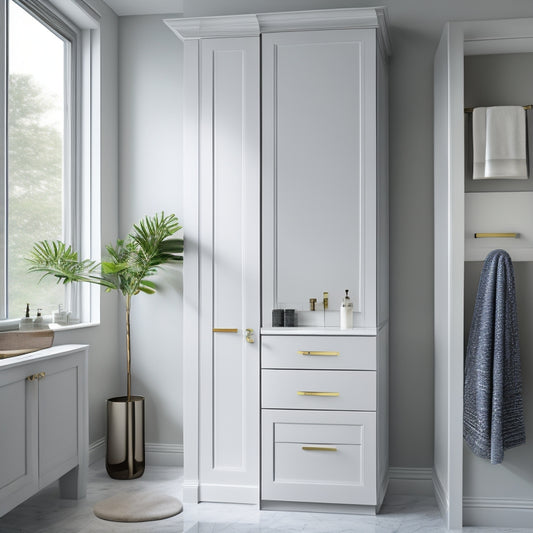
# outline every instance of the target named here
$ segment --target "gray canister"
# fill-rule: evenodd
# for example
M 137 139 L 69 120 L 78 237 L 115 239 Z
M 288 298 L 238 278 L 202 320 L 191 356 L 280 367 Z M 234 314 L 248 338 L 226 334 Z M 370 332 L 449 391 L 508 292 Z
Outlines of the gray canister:
M 275 327 L 283 327 L 284 325 L 284 310 L 282 309 L 273 309 L 272 312 L 272 326 Z
M 295 327 L 296 323 L 296 313 L 294 309 L 285 309 L 284 312 L 284 327 Z

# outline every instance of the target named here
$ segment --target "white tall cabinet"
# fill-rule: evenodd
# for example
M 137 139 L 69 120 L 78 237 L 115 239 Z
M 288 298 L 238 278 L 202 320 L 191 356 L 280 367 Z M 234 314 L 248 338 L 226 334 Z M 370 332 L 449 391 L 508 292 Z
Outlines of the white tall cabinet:
M 185 225 L 184 302 L 184 417 L 185 501 L 223 501 L 260 504 L 264 507 L 310 508 L 316 506 L 370 512 L 378 510 L 386 488 L 388 463 L 387 382 L 388 292 L 387 101 L 387 60 L 390 50 L 383 8 L 359 8 L 170 20 L 165 21 L 184 43 L 184 137 Z M 354 328 L 340 331 L 338 307 L 347 288 L 354 299 Z M 273 329 L 271 318 L 273 308 L 295 308 L 300 327 Z M 321 294 L 329 291 L 330 309 L 320 307 Z M 319 299 L 318 311 L 309 311 L 309 298 Z M 306 393 L 323 390 L 334 391 L 330 396 Z

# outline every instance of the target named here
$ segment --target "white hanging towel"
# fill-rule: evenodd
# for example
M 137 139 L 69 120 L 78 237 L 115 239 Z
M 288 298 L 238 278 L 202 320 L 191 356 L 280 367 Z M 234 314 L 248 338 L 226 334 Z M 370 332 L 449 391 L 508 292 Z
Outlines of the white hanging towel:
M 494 107 L 478 107 L 473 110 L 473 179 L 528 179 L 527 159 L 526 112 L 522 106 L 496 106 Z

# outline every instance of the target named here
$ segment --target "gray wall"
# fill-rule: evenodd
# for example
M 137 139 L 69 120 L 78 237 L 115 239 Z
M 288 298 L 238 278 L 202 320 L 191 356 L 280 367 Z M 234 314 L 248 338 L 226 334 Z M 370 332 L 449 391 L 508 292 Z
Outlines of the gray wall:
M 465 106 L 469 107 L 489 105 L 524 105 L 533 103 L 533 54 L 507 54 L 503 55 L 471 56 L 465 57 Z M 473 455 L 468 447 L 464 445 L 464 497 L 482 496 L 489 498 L 511 498 L 527 500 L 533 499 L 533 440 L 528 438 L 526 444 L 505 452 L 505 460 L 501 465 L 495 466 Z M 533 427 L 533 359 L 529 356 L 533 351 L 533 329 L 529 326 L 533 313 L 533 264 L 529 262 L 514 262 L 515 274 L 522 369 L 524 407 L 526 418 L 526 438 Z M 481 262 L 465 262 L 465 344 L 468 337 L 482 264 Z
M 181 43 L 162 22 L 162 16 L 133 16 L 120 18 L 119 27 L 119 152 L 120 156 L 119 191 L 120 236 L 126 236 L 132 225 L 145 216 L 163 211 L 181 216 L 182 211 L 181 188 L 181 80 L 182 62 Z M 146 443 L 165 444 L 170 452 L 176 452 L 175 446 L 183 442 L 182 433 L 181 341 L 182 337 L 182 290 L 181 266 L 174 268 L 168 268 L 154 280 L 161 285 L 161 291 L 153 295 L 140 294 L 132 299 L 132 388 L 134 393 L 146 396 Z M 124 334 L 119 339 L 124 348 Z
M 118 58 L 117 36 L 118 32 L 118 18 L 101 0 L 86 0 L 101 16 L 101 47 L 102 51 L 101 72 L 102 85 L 101 98 L 101 120 L 102 126 L 101 149 L 101 227 L 101 238 L 103 244 L 116 240 L 118 225 L 117 207 L 118 203 L 118 123 L 117 96 L 118 78 L 117 74 Z M 89 356 L 89 435 L 91 444 L 103 438 L 106 431 L 106 398 L 122 394 L 123 386 L 121 359 L 119 355 L 117 332 L 118 300 L 115 294 L 101 294 L 101 313 L 99 326 L 70 331 L 56 333 L 55 344 L 78 343 L 91 345 Z
M 390 465 L 400 467 L 431 467 L 433 463 L 433 56 L 444 24 L 450 20 L 469 20 L 526 17 L 533 17 L 533 1 L 515 0 L 511 3 L 497 0 L 242 0 L 184 0 L 184 16 L 201 16 L 291 10 L 388 5 L 393 54 L 390 65 L 390 225 L 391 229 L 390 268 L 390 342 L 391 370 Z M 179 152 L 180 140 L 181 50 L 179 42 L 157 17 L 125 17 L 120 20 L 120 230 L 123 234 L 132 222 L 147 213 L 164 208 L 180 215 L 182 179 Z M 138 391 L 156 394 L 153 413 L 155 421 L 148 419 L 148 441 L 164 443 L 181 442 L 181 330 L 181 312 L 180 279 L 168 288 L 170 298 L 153 296 L 136 303 L 138 338 L 134 342 L 134 371 Z

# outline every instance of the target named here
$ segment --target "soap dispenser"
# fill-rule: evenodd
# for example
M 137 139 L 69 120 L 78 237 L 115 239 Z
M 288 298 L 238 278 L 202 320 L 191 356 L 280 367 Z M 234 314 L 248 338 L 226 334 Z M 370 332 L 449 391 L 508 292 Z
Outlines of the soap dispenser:
M 26 308 L 25 317 L 21 318 L 19 324 L 19 330 L 20 330 L 24 331 L 33 329 L 33 320 L 30 316 L 30 310 L 29 303 L 27 303 Z
M 38 309 L 37 312 L 36 318 L 34 319 L 33 324 L 34 329 L 47 329 L 48 327 L 44 322 L 44 320 L 42 316 L 41 309 Z
M 353 304 L 351 300 L 348 295 L 349 291 L 348 288 L 345 292 L 345 296 L 341 304 L 340 311 L 340 329 L 351 329 L 353 326 Z

